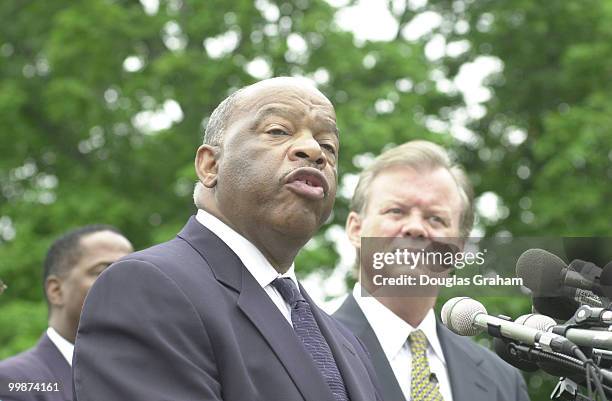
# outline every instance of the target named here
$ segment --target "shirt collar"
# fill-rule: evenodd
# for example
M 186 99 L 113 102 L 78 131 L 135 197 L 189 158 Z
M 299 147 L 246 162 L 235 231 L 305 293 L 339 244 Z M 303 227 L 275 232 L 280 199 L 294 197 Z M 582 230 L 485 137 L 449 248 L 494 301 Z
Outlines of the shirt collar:
M 373 330 L 387 358 L 391 360 L 395 358 L 405 344 L 410 334 L 415 328 L 400 318 L 375 298 L 366 294 L 358 281 L 353 289 L 353 295 L 357 303 L 361 309 Z M 435 354 L 444 364 L 446 364 L 444 356 L 437 332 L 437 325 L 433 309 L 430 309 L 423 320 L 416 329 L 422 330 Z
M 74 345 L 60 335 L 56 330 L 49 326 L 46 333 L 51 341 L 58 349 L 62 355 L 67 361 L 70 366 L 72 366 L 72 360 L 74 349 Z
M 270 263 L 261 252 L 260 250 L 244 237 L 219 219 L 206 211 L 199 209 L 196 215 L 196 220 L 214 233 L 218 237 L 237 255 L 243 264 L 259 284 L 263 288 L 271 284 L 272 281 L 281 275 Z M 294 264 L 293 263 L 288 270 L 281 276 L 291 278 L 297 287 L 298 283 L 294 270 Z

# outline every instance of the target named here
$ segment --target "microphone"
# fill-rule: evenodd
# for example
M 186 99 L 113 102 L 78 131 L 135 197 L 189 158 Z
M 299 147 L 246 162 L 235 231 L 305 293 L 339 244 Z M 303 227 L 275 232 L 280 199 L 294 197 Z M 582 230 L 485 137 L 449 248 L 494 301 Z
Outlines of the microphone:
M 556 297 L 539 297 L 532 293 L 532 303 L 534 312 L 546 315 L 564 321 L 571 319 L 575 312 L 580 307 L 580 303 L 572 299 L 560 296 Z
M 563 336 L 501 319 L 487 314 L 486 308 L 479 302 L 468 297 L 457 297 L 449 300 L 442 307 L 441 316 L 443 324 L 453 332 L 463 336 L 473 336 L 485 330 L 492 336 L 515 340 L 528 345 L 538 345 L 547 351 L 554 351 L 572 355 L 576 346 Z
M 516 270 L 517 276 L 523 278 L 524 285 L 541 295 L 553 295 L 565 286 L 591 291 L 593 298 L 599 298 L 593 292 L 601 293 L 599 284 L 595 280 L 591 280 L 587 278 L 580 273 L 570 269 L 561 258 L 545 250 L 536 248 L 527 250 L 517 259 Z M 573 267 L 581 266 L 581 263 L 575 263 Z M 589 295 L 589 293 L 583 293 L 583 295 Z
M 545 331 L 558 324 L 555 320 L 545 315 L 532 313 L 520 316 L 515 319 L 515 323 L 543 331 Z
M 608 262 L 602 270 L 599 281 L 600 281 L 600 288 L 604 295 L 608 298 L 612 298 L 612 262 Z
M 518 369 L 529 372 L 533 372 L 541 369 L 550 375 L 562 377 L 568 377 L 578 383 L 584 383 L 584 368 L 579 360 L 572 357 L 557 353 L 548 353 L 533 347 L 526 346 L 506 339 L 494 338 L 494 348 L 496 353 L 504 360 Z M 537 314 L 529 314 L 518 317 L 514 322 L 518 324 L 525 325 L 540 330 L 545 331 L 556 324 L 552 318 Z M 604 375 L 607 382 L 611 382 L 612 376 L 607 370 Z M 604 353 L 609 352 L 601 350 L 599 353 Z
M 529 314 L 516 319 L 516 324 L 520 322 L 526 326 L 534 329 L 552 333 L 563 336 L 572 342 L 580 346 L 612 350 L 612 333 L 604 330 L 592 330 L 571 328 L 561 325 L 557 325 L 553 318 L 539 314 Z
M 583 325 L 594 326 L 598 326 L 603 327 L 607 329 L 612 323 L 612 311 L 602 308 L 591 307 L 587 305 L 582 305 L 576 312 L 574 315 L 574 319 L 577 324 Z
M 594 265 L 578 260 L 571 263 L 569 268 L 562 259 L 547 251 L 540 249 L 528 249 L 517 259 L 516 270 L 517 276 L 523 278 L 523 284 L 532 290 L 534 302 L 540 304 L 535 308 L 540 312 L 560 318 L 569 318 L 577 308 L 572 307 L 576 305 L 570 301 L 557 305 L 559 298 L 567 298 L 578 303 L 597 307 L 601 307 L 608 303 L 596 294 L 603 294 L 599 281 L 599 276 L 593 276 L 593 280 L 572 269 L 589 267 L 592 273 Z M 553 304 L 549 304 L 541 298 L 553 298 Z M 612 282 L 612 265 L 610 271 L 610 279 Z M 572 313 L 567 317 L 569 310 L 573 308 Z

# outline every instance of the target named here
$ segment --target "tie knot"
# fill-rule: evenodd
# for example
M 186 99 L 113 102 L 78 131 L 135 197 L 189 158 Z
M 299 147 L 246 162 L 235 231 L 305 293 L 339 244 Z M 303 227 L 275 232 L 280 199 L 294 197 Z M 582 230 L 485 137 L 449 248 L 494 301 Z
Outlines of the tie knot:
M 285 301 L 293 307 L 298 301 L 304 301 L 303 297 L 299 290 L 291 278 L 287 277 L 278 277 L 271 283 L 279 292 Z
M 417 329 L 411 332 L 409 336 L 409 340 L 412 352 L 415 353 L 425 352 L 427 348 L 428 341 L 423 331 Z

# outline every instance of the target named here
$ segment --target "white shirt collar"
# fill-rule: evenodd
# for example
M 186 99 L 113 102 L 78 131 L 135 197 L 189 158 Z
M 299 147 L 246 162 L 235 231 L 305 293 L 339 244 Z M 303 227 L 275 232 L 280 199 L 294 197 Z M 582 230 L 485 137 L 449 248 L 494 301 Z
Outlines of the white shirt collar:
M 375 298 L 371 296 L 360 296 L 363 290 L 358 281 L 353 289 L 353 295 L 357 303 L 363 312 L 374 332 L 387 358 L 391 360 L 399 353 L 406 342 L 410 333 L 416 329 L 400 318 Z M 446 365 L 444 356 L 437 332 L 435 316 L 433 309 L 430 309 L 422 322 L 416 328 L 422 330 L 426 337 L 436 356 Z
M 71 367 L 72 365 L 72 360 L 74 349 L 74 345 L 60 335 L 56 330 L 49 326 L 46 333 L 51 341 L 58 349 L 62 355 L 66 360 Z
M 280 276 L 279 272 L 274 268 L 257 247 L 240 234 L 216 217 L 200 208 L 196 215 L 196 220 L 206 227 L 222 240 L 238 257 L 262 288 L 270 285 L 273 280 Z M 297 287 L 298 283 L 294 270 L 294 263 L 282 276 L 291 278 Z

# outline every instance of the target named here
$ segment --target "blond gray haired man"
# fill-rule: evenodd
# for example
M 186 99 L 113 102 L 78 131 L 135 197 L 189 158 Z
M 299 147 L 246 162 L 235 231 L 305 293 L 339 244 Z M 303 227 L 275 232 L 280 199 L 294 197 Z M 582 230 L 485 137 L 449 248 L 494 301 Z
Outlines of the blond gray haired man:
M 387 401 L 520 401 L 528 400 L 525 383 L 520 373 L 489 351 L 467 339 L 457 336 L 436 321 L 433 310 L 437 296 L 433 293 L 423 296 L 362 296 L 359 282 L 334 316 L 361 339 L 370 353 L 381 384 L 383 399 Z M 473 189 L 463 169 L 453 163 L 444 148 L 427 141 L 411 141 L 386 151 L 374 160 L 361 174 L 351 205 L 351 210 L 346 223 L 346 232 L 351 242 L 359 252 L 364 237 L 398 237 L 425 242 L 443 238 L 461 239 L 468 236 L 473 224 Z

